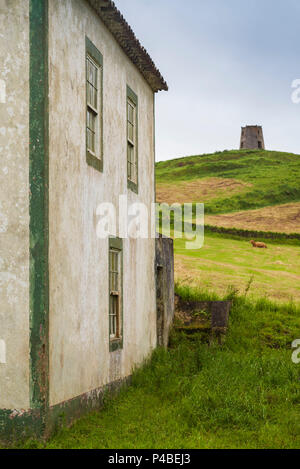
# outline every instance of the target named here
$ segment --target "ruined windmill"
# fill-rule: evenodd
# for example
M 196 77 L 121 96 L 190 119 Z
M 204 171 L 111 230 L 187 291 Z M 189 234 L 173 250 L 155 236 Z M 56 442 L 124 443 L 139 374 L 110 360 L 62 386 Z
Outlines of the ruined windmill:
M 261 126 L 254 125 L 256 126 L 250 126 L 242 127 L 241 136 L 240 149 L 265 149 L 263 130 Z

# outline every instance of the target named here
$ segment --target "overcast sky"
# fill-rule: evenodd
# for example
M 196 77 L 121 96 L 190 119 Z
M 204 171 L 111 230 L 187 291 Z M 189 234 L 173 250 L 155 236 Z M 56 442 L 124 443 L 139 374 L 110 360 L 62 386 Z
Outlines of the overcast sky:
M 241 125 L 252 124 L 263 125 L 266 148 L 272 150 L 287 151 L 300 154 L 300 105 L 293 104 L 291 97 L 293 80 L 300 78 L 300 0 L 115 0 L 116 4 L 132 27 L 137 36 L 148 51 L 169 85 L 169 92 L 159 92 L 156 99 L 156 157 L 158 161 L 178 157 L 235 148 L 239 147 Z

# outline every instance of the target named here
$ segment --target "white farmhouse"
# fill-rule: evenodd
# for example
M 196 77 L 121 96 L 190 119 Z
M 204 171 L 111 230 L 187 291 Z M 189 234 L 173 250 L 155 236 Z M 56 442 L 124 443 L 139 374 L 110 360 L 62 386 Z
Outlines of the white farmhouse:
M 103 389 L 122 383 L 157 345 L 157 324 L 155 239 L 122 238 L 114 233 L 107 239 L 97 237 L 98 207 L 104 202 L 119 206 L 119 195 L 127 196 L 128 204 L 143 203 L 149 210 L 155 199 L 154 97 L 156 91 L 168 89 L 165 81 L 123 17 L 111 0 L 0 0 L 0 385 L 0 435 L 5 438 L 15 435 L 42 435 L 51 430 L 62 413 L 71 419 L 100 404 Z

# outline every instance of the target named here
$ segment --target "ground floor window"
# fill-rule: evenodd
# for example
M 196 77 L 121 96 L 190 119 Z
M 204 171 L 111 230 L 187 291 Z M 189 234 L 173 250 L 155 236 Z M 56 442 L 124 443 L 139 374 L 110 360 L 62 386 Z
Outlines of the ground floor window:
M 123 283 L 123 251 L 122 240 L 118 238 L 110 238 L 109 243 L 109 327 L 110 347 L 112 351 L 122 346 L 122 329 L 123 331 L 122 317 L 123 297 L 122 299 Z

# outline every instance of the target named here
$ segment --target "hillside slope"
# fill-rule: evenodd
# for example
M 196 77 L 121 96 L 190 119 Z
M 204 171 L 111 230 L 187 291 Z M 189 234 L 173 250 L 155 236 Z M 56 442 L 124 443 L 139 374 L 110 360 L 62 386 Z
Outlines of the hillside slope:
M 234 289 L 241 293 L 245 292 L 250 281 L 251 285 L 249 294 L 256 298 L 263 297 L 279 302 L 286 302 L 292 299 L 300 305 L 300 254 L 298 246 L 268 244 L 268 249 L 254 250 L 248 240 L 239 240 L 213 236 L 206 232 L 204 245 L 202 249 L 194 250 L 187 250 L 183 239 L 174 240 L 175 264 L 175 277 L 178 282 L 191 286 L 203 288 L 224 296 L 229 289 Z
M 177 202 L 205 202 L 206 214 L 220 214 L 255 209 L 294 202 L 300 202 L 300 156 L 288 153 L 257 150 L 233 150 L 209 154 L 186 157 L 157 163 L 156 167 L 157 189 L 157 201 L 170 203 Z
M 219 227 L 230 228 L 234 227 L 234 228 L 253 231 L 260 231 L 292 234 L 296 233 L 300 234 L 300 202 L 296 202 L 277 206 L 265 207 L 260 209 L 237 212 L 227 214 L 211 215 L 207 215 L 205 219 L 206 224 Z

